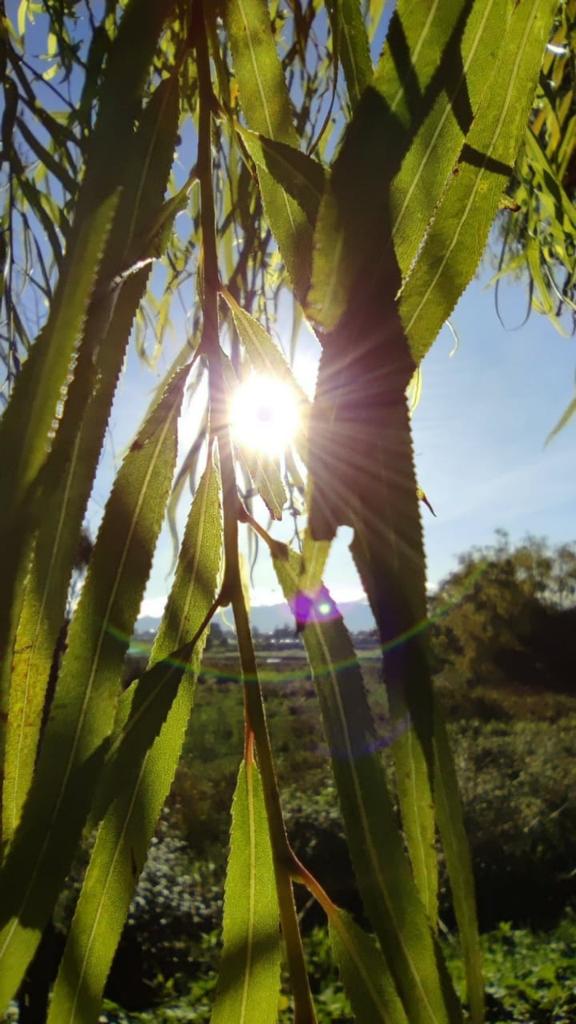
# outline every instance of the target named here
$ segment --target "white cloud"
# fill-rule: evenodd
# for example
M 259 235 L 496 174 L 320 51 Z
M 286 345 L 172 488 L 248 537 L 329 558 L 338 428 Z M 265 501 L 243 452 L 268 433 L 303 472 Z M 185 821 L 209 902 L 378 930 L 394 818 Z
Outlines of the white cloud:
M 160 595 L 162 596 L 151 597 L 147 597 L 143 600 L 140 608 L 139 617 L 148 616 L 158 618 L 162 616 L 168 595 Z

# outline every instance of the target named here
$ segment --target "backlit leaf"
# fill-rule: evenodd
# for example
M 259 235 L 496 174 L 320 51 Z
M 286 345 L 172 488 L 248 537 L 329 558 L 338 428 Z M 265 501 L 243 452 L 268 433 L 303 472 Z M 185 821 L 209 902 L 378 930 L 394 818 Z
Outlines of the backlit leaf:
M 0 593 L 0 651 L 9 653 L 0 660 L 0 763 L 4 760 L 4 723 L 8 716 L 9 677 L 13 644 L 23 596 L 23 590 L 34 528 L 40 515 L 39 476 L 49 449 L 51 427 L 65 390 L 67 378 L 118 199 L 116 195 L 94 210 L 78 234 L 77 249 L 71 252 L 66 271 L 59 281 L 48 321 L 16 382 L 10 402 L 0 422 L 0 448 L 12 458 L 0 460 L 0 531 L 4 547 L 3 584 Z
M 4 1007 L 16 990 L 37 945 L 69 866 L 90 806 L 93 788 L 98 778 L 114 718 L 124 660 L 145 587 L 171 483 L 176 455 L 176 427 L 187 369 L 176 376 L 155 410 L 146 420 L 124 460 L 113 487 L 97 539 L 84 587 L 68 632 L 67 645 L 41 747 L 37 772 L 17 831 L 0 873 L 0 1006 Z
M 440 707 L 436 704 L 434 714 L 434 788 L 438 825 L 443 847 L 464 960 L 467 989 L 467 998 L 472 1024 L 481 1024 L 484 1019 L 484 989 L 482 971 L 482 955 L 480 945 L 476 907 L 474 878 L 469 846 L 464 824 L 463 812 L 456 773 L 445 725 Z
M 402 127 L 416 130 L 430 105 L 430 88 L 452 34 L 462 20 L 466 17 L 471 5 L 467 0 L 433 0 L 429 3 L 414 3 L 410 0 L 399 0 L 392 16 L 381 56 L 374 72 L 373 85 L 382 96 Z
M 232 822 L 224 904 L 223 949 L 216 999 L 210 1024 L 274 1024 L 278 1014 L 280 974 L 280 943 L 279 916 L 272 855 L 261 780 L 256 764 L 243 762 L 239 774 L 232 807 Z
M 48 1024 L 85 1024 L 97 1020 L 104 986 L 155 827 L 173 779 L 183 745 L 193 703 L 196 682 L 205 636 L 200 637 L 184 661 L 169 655 L 196 636 L 216 596 L 221 556 L 221 514 L 218 470 L 211 458 L 198 488 L 185 531 L 175 580 L 151 654 L 151 669 L 121 697 L 109 763 L 104 774 L 104 803 L 111 802 L 98 832 L 53 993 Z
M 227 0 L 225 12 L 242 108 L 249 128 L 275 142 L 298 148 L 299 140 L 294 126 L 291 105 L 271 26 L 269 9 L 265 0 Z M 297 293 L 303 298 L 308 285 L 310 272 L 311 227 L 306 212 L 265 167 L 258 166 L 258 174 L 262 198 L 266 215 Z
M 344 70 L 351 106 L 354 107 L 372 78 L 372 65 L 364 17 L 358 0 L 329 0 L 328 6 L 331 22 L 335 50 Z
M 236 130 L 240 135 L 248 151 L 258 166 L 268 171 L 279 185 L 294 199 L 306 214 L 312 226 L 315 221 L 324 187 L 325 174 L 322 165 L 308 155 L 285 143 L 272 140 L 263 135 L 243 129 L 239 125 L 235 125 Z
M 426 228 L 434 216 L 467 134 L 486 94 L 491 72 L 496 64 L 510 8 L 509 0 L 486 0 L 474 4 L 461 37 L 451 40 L 449 53 L 454 52 L 454 70 L 445 57 L 447 71 L 443 78 L 444 88 L 411 143 L 400 170 L 392 184 L 390 199 L 392 231 L 396 256 L 403 277 L 408 273 L 424 239 Z
M 481 256 L 501 195 L 511 174 L 532 101 L 540 62 L 556 6 L 555 0 L 527 0 L 514 6 L 498 64 L 493 70 L 489 86 L 490 103 L 482 106 L 466 140 L 466 144 L 442 205 L 431 227 L 412 274 L 405 285 L 400 302 L 400 310 L 415 360 L 419 361 L 429 348 L 474 273 Z
M 98 276 L 100 295 L 90 304 L 76 370 L 43 477 L 42 518 L 25 587 L 22 610 L 15 641 L 7 729 L 3 821 L 5 840 L 9 840 L 17 824 L 33 771 L 47 683 L 56 639 L 62 625 L 69 580 L 84 515 L 104 437 L 109 414 L 128 343 L 133 317 L 148 281 L 148 267 L 129 277 L 119 289 L 111 289 L 111 279 L 125 263 L 142 258 L 142 235 L 155 211 L 162 203 L 172 157 L 178 117 L 178 94 L 175 81 L 165 81 L 156 91 L 143 114 L 140 128 L 134 139 L 129 137 L 125 152 L 117 153 L 118 181 L 129 180 L 132 186 L 122 192 L 115 225 Z
M 362 930 L 346 912 L 338 909 L 328 916 L 329 931 L 334 957 L 338 966 L 344 987 L 352 1005 L 357 1024 L 407 1024 L 407 1018 L 380 948 L 374 938 Z
M 426 912 L 416 890 L 388 790 L 380 753 L 382 743 L 397 743 L 404 724 L 396 723 L 398 733 L 383 740 L 376 735 L 360 669 L 351 641 L 337 608 L 324 587 L 312 601 L 298 590 L 301 568 L 300 557 L 291 552 L 288 559 L 275 559 L 274 567 L 285 596 L 299 616 L 307 622 L 303 637 L 317 690 L 353 864 L 366 911 L 370 918 L 393 976 L 408 1019 L 412 1022 L 459 1020 L 450 1000 L 445 1002 L 445 980 L 439 966 L 439 953 Z M 298 609 L 301 601 L 307 604 L 305 616 Z M 415 800 L 423 799 L 417 791 Z

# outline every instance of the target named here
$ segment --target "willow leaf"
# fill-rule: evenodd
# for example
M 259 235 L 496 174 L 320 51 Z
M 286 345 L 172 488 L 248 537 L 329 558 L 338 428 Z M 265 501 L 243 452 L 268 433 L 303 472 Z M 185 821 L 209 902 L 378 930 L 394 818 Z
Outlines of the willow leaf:
M 273 519 L 281 520 L 283 509 L 287 501 L 287 496 L 281 474 L 279 461 L 271 457 L 256 452 L 244 451 L 240 458 L 247 468 L 254 485 Z
M 248 127 L 275 142 L 298 148 L 299 140 L 294 126 L 291 105 L 271 26 L 268 6 L 265 0 L 227 0 L 225 14 L 242 108 Z M 290 276 L 298 295 L 303 298 L 309 283 L 312 233 L 306 212 L 292 196 L 279 184 L 268 170 L 258 165 L 258 178 L 265 212 Z
M 90 306 L 77 366 L 45 472 L 42 518 L 24 592 L 22 610 L 15 641 L 7 731 L 3 815 L 4 839 L 9 841 L 17 824 L 33 771 L 46 689 L 56 638 L 62 625 L 69 579 L 85 510 L 104 437 L 109 414 L 126 351 L 133 319 L 147 282 L 149 271 L 146 267 L 126 280 L 122 287 L 111 292 L 110 281 L 124 264 L 143 258 L 141 236 L 163 200 L 172 159 L 178 120 L 178 89 L 172 79 L 161 84 L 145 109 L 137 136 L 128 138 L 125 151 L 116 153 L 119 181 L 130 181 L 132 187 L 123 190 L 115 223 L 99 273 L 99 295 Z
M 194 700 L 195 685 L 205 636 L 201 636 L 185 662 L 168 656 L 197 635 L 216 596 L 221 557 L 221 520 L 219 475 L 211 456 L 191 508 L 182 544 L 175 580 L 151 654 L 151 669 L 121 697 L 112 744 L 123 751 L 111 759 L 108 774 L 114 798 L 99 829 L 67 941 L 53 993 L 48 1024 L 86 1024 L 97 1021 L 104 986 L 155 827 L 178 765 Z
M 370 83 L 373 71 L 364 17 L 358 0 L 329 0 L 328 6 L 332 27 L 335 51 L 343 67 L 351 105 L 354 108 L 364 90 Z
M 233 802 L 229 857 L 225 889 L 222 957 L 216 999 L 210 1024 L 275 1024 L 278 1013 L 280 977 L 280 943 L 279 916 L 273 862 L 261 780 L 256 763 L 242 763 Z
M 272 140 L 261 134 L 249 131 L 236 124 L 235 129 L 239 134 L 250 155 L 259 168 L 264 168 L 274 179 L 297 203 L 306 214 L 311 225 L 315 222 L 324 187 L 325 173 L 321 164 L 305 153 L 285 143 Z
M 283 189 L 268 171 L 258 167 L 258 176 L 264 210 L 299 301 L 303 302 L 310 283 L 312 264 L 312 250 L 313 234 L 306 210 Z
M 528 0 L 514 6 L 498 64 L 493 70 L 489 85 L 490 103 L 483 105 L 468 135 L 466 144 L 444 200 L 401 297 L 400 310 L 415 360 L 419 361 L 427 351 L 476 269 L 503 191 L 511 174 L 530 110 L 543 53 L 556 7 L 555 0 Z
M 299 584 L 300 588 L 304 593 L 312 595 L 316 594 L 321 586 L 325 568 L 329 555 L 332 541 L 316 541 L 312 536 L 309 525 L 307 525 L 304 536 L 302 548 L 302 573 Z
M 225 14 L 243 111 L 250 128 L 272 139 L 298 148 L 298 139 L 294 125 L 291 104 L 271 25 L 269 9 L 266 0 L 226 0 Z
M 133 131 L 135 115 L 139 112 L 146 83 L 162 29 L 175 5 L 175 0 L 159 3 L 155 0 L 128 0 L 107 60 L 106 71 L 99 94 L 99 114 L 88 147 L 86 174 L 78 201 L 78 209 L 80 217 L 103 195 L 108 195 L 116 178 L 115 154 L 124 152 L 126 144 L 126 136 Z
M 298 590 L 301 567 L 300 557 L 291 552 L 288 559 L 274 559 L 274 567 L 285 596 L 299 616 L 298 605 L 303 601 L 307 604 L 303 637 L 318 694 L 353 865 L 364 904 L 392 973 L 409 1022 L 434 1022 L 459 1020 L 427 914 L 416 889 L 387 787 L 379 747 L 359 665 L 350 638 L 339 613 L 325 588 L 311 601 Z
M 351 292 L 367 287 L 378 273 L 386 273 L 388 239 L 392 231 L 392 215 L 389 192 L 417 130 L 432 107 L 438 91 L 460 63 L 458 52 L 447 50 L 452 34 L 461 32 L 469 6 L 466 0 L 434 0 L 430 7 L 412 4 L 400 2 L 391 20 L 384 51 L 373 79 L 358 102 L 327 182 L 315 227 L 311 287 L 306 299 L 309 316 L 324 329 L 333 330 L 346 312 Z M 447 65 L 440 74 L 440 58 L 445 57 Z M 392 267 L 388 276 L 396 275 L 396 268 Z M 435 72 L 439 81 L 433 86 Z
M 85 317 L 99 265 L 119 198 L 116 194 L 96 209 L 80 230 L 77 246 L 67 262 L 67 273 L 63 275 L 57 288 L 48 322 L 17 379 L 11 400 L 0 422 L 0 440 L 3 450 L 12 452 L 11 461 L 3 460 L 0 470 L 1 521 L 4 532 L 8 526 L 14 527 L 14 518 L 22 516 L 24 505 L 38 479 L 38 474 L 45 460 L 50 441 L 50 430 L 65 388 L 67 376 Z
M 444 851 L 455 912 L 463 953 L 467 986 L 467 997 L 472 1024 L 482 1024 L 484 1017 L 484 989 L 482 969 L 482 957 L 477 920 L 474 879 L 470 851 L 464 824 L 463 810 L 459 793 L 457 777 L 441 708 L 436 704 L 434 712 L 434 751 L 435 767 L 434 776 L 436 805 L 438 825 Z
M 374 72 L 373 84 L 403 127 L 416 130 L 430 105 L 432 84 L 453 33 L 466 16 L 470 7 L 470 0 L 433 0 L 428 4 L 415 4 L 410 0 L 399 0 L 390 22 L 382 54 Z
M 299 402 L 305 409 L 309 406 L 309 402 L 304 392 L 298 383 L 280 347 L 274 342 L 268 332 L 259 324 L 257 320 L 244 310 L 240 306 L 227 290 L 223 290 L 222 294 L 232 314 L 236 329 L 254 371 L 280 378 L 293 390 Z
M 378 437 L 373 436 L 372 455 L 376 469 L 373 494 L 380 512 L 376 522 L 373 516 L 363 516 L 366 503 L 363 474 L 353 483 L 361 500 L 354 516 L 354 534 L 351 550 L 378 627 L 383 648 L 383 668 L 392 719 L 397 732 L 392 748 L 396 771 L 396 784 L 406 838 L 417 886 L 432 924 L 436 925 L 438 883 L 435 818 L 432 793 L 432 768 L 433 700 L 425 630 L 426 616 L 425 559 L 407 405 L 403 395 L 400 401 L 383 407 Z
M 0 599 L 0 649 L 2 653 L 0 677 L 0 764 L 4 759 L 4 723 L 8 715 L 7 700 L 12 651 L 20 609 L 33 529 L 40 512 L 38 497 L 40 471 L 45 461 L 50 442 L 50 431 L 65 385 L 119 196 L 115 195 L 102 204 L 84 224 L 55 293 L 49 319 L 16 381 L 10 402 L 0 422 L 0 448 L 12 456 L 0 462 L 0 531 L 4 547 L 3 583 Z
M 112 726 L 124 660 L 148 575 L 171 483 L 176 455 L 176 426 L 186 374 L 186 370 L 177 375 L 151 416 L 147 419 L 123 462 L 108 502 L 82 593 L 69 629 L 68 640 L 40 752 L 37 771 L 22 818 L 0 874 L 0 1006 L 4 1007 L 13 995 L 34 952 L 70 864 L 88 810 Z
M 407 1018 L 398 995 L 395 985 L 381 951 L 373 937 L 362 930 L 347 913 L 338 908 L 328 918 L 330 939 L 334 955 L 344 987 L 352 1005 L 357 1024 L 407 1024 Z
M 432 713 L 430 676 L 422 630 L 426 617 L 425 563 L 405 393 L 415 367 L 397 311 L 396 294 L 400 279 L 392 250 L 385 208 L 375 211 L 374 224 L 366 222 L 361 191 L 357 198 L 348 183 L 357 168 L 362 168 L 370 195 L 376 169 L 385 170 L 387 160 L 385 140 L 352 133 L 345 142 L 345 158 L 332 177 L 337 211 L 346 220 L 344 236 L 362 251 L 361 272 L 356 277 L 337 328 L 325 334 L 315 399 L 310 416 L 308 464 L 311 478 L 309 523 L 312 535 L 318 541 L 331 540 L 340 524 L 354 527 L 353 553 L 385 648 L 384 675 L 394 720 L 410 722 L 394 743 L 397 783 L 403 822 L 415 879 L 433 924 L 437 917 L 437 873 L 433 803 L 431 793 L 432 753 L 431 749 Z M 356 112 L 356 128 L 377 124 L 387 115 L 371 87 L 364 94 Z M 323 297 L 324 309 L 333 314 L 330 300 Z M 363 242 L 358 232 L 361 225 L 365 236 Z M 328 277 L 330 256 L 326 251 Z
M 569 404 L 556 424 L 547 437 L 545 443 L 547 446 L 553 439 L 568 423 L 576 414 L 576 397 Z
M 488 0 L 474 4 L 462 37 L 451 41 L 451 46 L 457 44 L 458 54 L 453 70 L 445 56 L 444 88 L 412 141 L 399 173 L 392 184 L 391 195 L 392 232 L 397 260 L 403 277 L 408 273 L 423 241 L 426 229 L 435 213 L 473 120 L 486 94 L 491 72 L 496 63 L 510 9 L 509 0 Z

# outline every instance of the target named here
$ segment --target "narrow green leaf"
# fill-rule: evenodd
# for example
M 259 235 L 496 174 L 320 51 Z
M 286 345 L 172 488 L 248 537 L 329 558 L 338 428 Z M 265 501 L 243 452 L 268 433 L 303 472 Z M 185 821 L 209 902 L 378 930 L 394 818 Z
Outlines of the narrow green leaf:
M 222 295 L 232 314 L 235 326 L 248 358 L 254 371 L 273 376 L 283 380 L 294 392 L 302 408 L 306 410 L 309 406 L 309 400 L 298 383 L 282 351 L 263 327 L 259 324 L 257 320 L 240 307 L 228 290 L 223 290 Z
M 285 143 L 272 140 L 261 134 L 244 129 L 236 122 L 235 127 L 256 165 L 268 171 L 274 179 L 297 203 L 306 214 L 311 225 L 315 223 L 319 205 L 324 190 L 325 174 L 324 169 L 320 163 L 301 151 Z
M 271 139 L 298 148 L 298 139 L 294 125 L 291 104 L 270 21 L 270 15 L 267 0 L 226 0 L 225 16 L 239 89 L 242 106 L 249 128 Z
M 112 403 L 126 351 L 133 319 L 148 279 L 148 267 L 129 277 L 119 289 L 111 290 L 110 281 L 124 265 L 143 258 L 142 235 L 162 203 L 172 159 L 178 120 L 178 84 L 172 80 L 161 83 L 144 111 L 138 133 L 127 141 L 125 151 L 117 154 L 119 182 L 130 181 L 131 186 L 122 193 L 115 222 L 99 274 L 99 295 L 90 305 L 75 374 L 43 476 L 44 491 L 41 522 L 23 596 L 22 610 L 15 641 L 7 727 L 5 778 L 3 793 L 3 837 L 8 842 L 16 827 L 34 767 L 47 682 L 57 635 L 62 625 L 70 573 Z
M 79 216 L 83 216 L 100 197 L 109 193 L 117 174 L 114 155 L 124 151 L 127 136 L 133 131 L 135 118 L 140 110 L 145 87 L 163 26 L 174 8 L 176 0 L 166 0 L 160 4 L 157 0 L 128 0 L 107 59 L 105 76 L 99 91 L 99 114 L 89 142 L 86 173 L 78 203 Z
M 553 439 L 568 423 L 576 413 L 576 396 L 569 404 L 556 424 L 547 437 L 545 443 L 547 446 Z
M 98 833 L 67 941 L 51 1001 L 48 1024 L 86 1024 L 97 1021 L 104 986 L 155 827 L 172 782 L 181 753 L 192 708 L 205 633 L 184 661 L 169 655 L 196 636 L 216 596 L 221 558 L 221 519 L 219 473 L 211 456 L 195 497 L 185 531 L 175 580 L 151 655 L 151 668 L 120 700 L 112 746 L 112 755 L 103 780 L 105 803 L 113 796 Z
M 279 916 L 273 862 L 261 780 L 256 763 L 243 763 L 240 769 L 232 809 L 232 823 L 224 905 L 223 950 L 216 1000 L 210 1024 L 275 1024 L 278 1013 L 280 974 L 280 943 Z
M 225 14 L 242 108 L 249 128 L 275 142 L 298 148 L 299 140 L 294 126 L 291 105 L 271 26 L 268 6 L 265 0 L 227 0 Z M 310 274 L 311 230 L 307 213 L 280 183 L 262 166 L 257 167 L 264 209 L 290 276 L 298 295 L 303 298 L 308 286 Z
M 326 334 L 311 419 L 309 464 L 311 479 L 310 529 L 315 540 L 329 540 L 341 524 L 354 527 L 353 553 L 385 646 L 385 678 L 395 725 L 404 724 L 393 746 L 402 819 L 417 887 L 434 928 L 437 916 L 437 876 L 434 814 L 431 793 L 431 688 L 424 644 L 417 633 L 426 617 L 425 566 L 405 394 L 414 366 L 395 304 L 400 278 L 391 243 L 391 223 L 386 183 L 393 180 L 400 155 L 402 132 L 381 95 L 370 86 L 363 94 L 338 157 L 318 219 L 311 305 L 316 319 L 333 330 Z
M 312 253 L 313 233 L 307 213 L 272 176 L 269 172 L 259 167 L 258 175 L 264 211 L 278 246 L 299 301 L 303 302 L 310 283 L 312 264 Z
M 350 295 L 356 288 L 368 288 L 378 274 L 392 281 L 398 272 L 386 247 L 392 231 L 393 216 L 390 206 L 390 187 L 400 168 L 416 132 L 433 105 L 440 84 L 445 84 L 438 68 L 443 53 L 447 62 L 444 79 L 458 70 L 460 59 L 458 52 L 444 54 L 452 36 L 462 31 L 468 7 L 466 0 L 435 0 L 429 8 L 423 4 L 414 5 L 407 0 L 400 3 L 391 19 L 384 51 L 372 82 L 364 91 L 357 105 L 334 164 L 321 204 L 315 229 L 311 288 L 306 300 L 309 316 L 326 330 L 335 329 L 347 308 Z M 433 77 L 437 71 L 441 81 L 434 86 Z
M 10 402 L 0 422 L 0 442 L 2 450 L 11 452 L 11 460 L 3 460 L 0 469 L 0 521 L 5 537 L 9 526 L 13 529 L 15 517 L 19 520 L 48 451 L 51 426 L 57 414 L 58 403 L 62 400 L 70 365 L 86 314 L 99 265 L 108 236 L 118 200 L 117 193 L 96 209 L 80 230 L 76 248 L 67 261 L 67 271 L 59 283 L 48 322 L 17 379 Z
M 377 303 L 380 295 L 387 297 L 398 275 L 398 290 L 400 281 L 391 246 L 391 220 L 389 197 L 390 184 L 399 170 L 407 145 L 404 133 L 383 98 L 373 86 L 369 86 L 364 92 L 348 127 L 321 202 L 314 233 L 314 246 L 311 288 L 307 297 L 307 309 L 310 317 L 325 329 L 333 331 L 354 301 L 359 304 L 358 294 L 371 292 L 370 305 Z M 359 331 L 356 324 L 347 324 L 347 334 L 356 337 Z
M 304 536 L 302 551 L 302 573 L 299 586 L 304 593 L 314 595 L 321 587 L 325 567 L 330 553 L 331 541 L 316 541 L 312 536 L 309 525 L 307 525 Z
M 368 39 L 365 24 L 365 19 L 358 0 L 329 0 L 328 5 L 332 29 L 335 51 L 343 67 L 351 105 L 354 109 L 364 90 L 370 83 L 373 72 Z
M 407 1018 L 386 962 L 378 945 L 372 936 L 363 931 L 346 912 L 336 909 L 329 917 L 329 931 L 334 957 L 338 966 L 344 987 L 352 1005 L 357 1024 L 407 1024 Z
M 16 381 L 10 402 L 0 422 L 0 449 L 11 456 L 0 461 L 0 535 L 3 539 L 3 583 L 0 593 L 0 650 L 5 653 L 0 662 L 0 767 L 4 760 L 5 734 L 4 724 L 8 715 L 9 678 L 13 645 L 23 597 L 23 590 L 34 527 L 41 511 L 38 499 L 39 475 L 49 449 L 51 427 L 65 391 L 66 381 L 118 200 L 118 195 L 103 202 L 85 222 L 77 237 L 77 247 L 71 251 L 66 268 L 58 283 L 48 321 Z
M 22 818 L 0 874 L 0 1007 L 4 1007 L 13 995 L 34 952 L 70 864 L 88 811 L 112 725 L 124 660 L 148 575 L 168 496 L 176 457 L 176 427 L 187 370 L 176 376 L 160 402 L 144 424 L 123 462 L 108 502 L 78 606 L 69 629 L 68 642 L 42 744 L 37 771 Z
M 272 518 L 278 520 L 282 520 L 282 513 L 287 501 L 287 496 L 280 470 L 280 463 L 273 458 L 256 452 L 244 451 L 241 454 L 241 460 L 247 468 L 254 485 L 265 504 Z
M 377 623 L 383 648 L 384 676 L 393 724 L 398 731 L 392 747 L 396 771 L 396 782 L 404 829 L 417 886 L 432 924 L 436 926 L 438 878 L 435 844 L 436 833 L 431 781 L 433 718 L 432 688 L 426 642 L 426 616 L 425 559 L 407 401 L 403 397 L 382 407 L 380 423 L 376 420 L 370 429 L 374 477 L 372 492 L 379 518 L 363 514 L 367 503 L 362 487 L 369 486 L 365 473 L 349 483 L 361 498 L 354 515 L 354 534 L 351 551 Z
M 466 18 L 470 6 L 470 0 L 432 0 L 431 4 L 415 3 L 410 0 L 399 0 L 390 22 L 381 57 L 374 72 L 373 85 L 386 101 L 389 107 L 404 128 L 417 128 L 430 104 L 430 89 L 450 39 L 459 22 Z
M 350 638 L 337 609 L 328 592 L 323 588 L 312 601 L 298 590 L 301 571 L 301 558 L 291 552 L 288 559 L 274 559 L 274 567 L 286 598 L 292 605 L 297 617 L 306 622 L 303 637 L 317 690 L 354 869 L 365 906 L 393 975 L 408 1019 L 414 1024 L 458 1020 L 435 939 L 425 910 L 416 889 L 387 787 L 379 747 L 359 665 Z M 397 743 L 399 737 L 395 736 L 388 741 Z M 307 609 L 298 608 L 303 600 Z M 416 801 L 423 798 L 416 792 Z
M 459 793 L 457 777 L 442 712 L 436 701 L 434 713 L 434 788 L 438 825 L 445 856 L 448 875 L 464 958 L 468 1002 L 472 1024 L 482 1024 L 484 1017 L 484 990 L 481 953 L 476 907 L 474 877 L 469 846 L 464 824 L 463 810 Z
M 467 137 L 466 144 L 442 205 L 431 227 L 414 269 L 401 295 L 400 310 L 415 361 L 419 361 L 429 348 L 472 276 L 480 259 L 503 190 L 510 176 L 524 132 L 538 76 L 542 56 L 556 7 L 554 0 L 527 0 L 514 6 L 498 64 L 493 70 L 489 85 L 490 103 L 483 105 Z
M 435 214 L 470 127 L 487 92 L 487 86 L 505 34 L 510 0 L 486 0 L 474 4 L 458 47 L 458 61 L 453 70 L 445 59 L 444 88 L 413 140 L 399 172 L 392 184 L 390 199 L 392 228 L 396 256 L 403 278 L 408 273 L 423 241 L 426 229 Z

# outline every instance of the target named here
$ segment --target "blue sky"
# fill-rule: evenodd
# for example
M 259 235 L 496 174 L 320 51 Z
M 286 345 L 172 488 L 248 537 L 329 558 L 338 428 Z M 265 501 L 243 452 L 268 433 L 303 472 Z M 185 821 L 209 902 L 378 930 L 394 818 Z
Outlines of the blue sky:
M 561 337 L 544 317 L 534 313 L 520 330 L 504 330 L 496 315 L 493 288 L 486 288 L 490 275 L 487 269 L 467 289 L 451 319 L 460 341 L 453 355 L 454 339 L 445 327 L 423 364 L 423 394 L 413 419 L 415 451 L 418 477 L 437 513 L 436 519 L 422 507 L 430 587 L 434 587 L 455 565 L 456 555 L 472 546 L 491 543 L 496 527 L 506 528 L 514 541 L 530 533 L 547 536 L 553 543 L 576 539 L 576 420 L 545 447 L 544 440 L 573 395 L 576 360 L 576 339 Z M 92 516 L 94 524 L 101 511 L 115 456 L 118 461 L 178 343 L 177 338 L 152 372 L 133 355 L 129 359 L 112 418 L 110 435 L 94 493 Z M 333 547 L 325 579 L 337 600 L 351 600 L 363 596 L 348 550 L 349 531 L 343 529 Z M 168 573 L 173 554 L 168 532 L 164 529 L 141 613 L 159 615 L 169 587 Z M 254 576 L 253 604 L 271 604 L 282 600 L 267 554 L 262 551 Z M 522 322 L 527 293 L 520 283 L 508 283 L 502 287 L 502 311 L 509 326 Z M 316 349 L 305 337 L 302 344 L 302 363 L 310 370 Z M 181 440 L 196 417 L 194 406 L 182 421 Z M 291 532 L 291 523 L 274 525 L 272 532 L 285 539 Z M 183 503 L 179 521 L 184 521 L 187 503 Z M 267 523 L 263 507 L 258 518 Z

